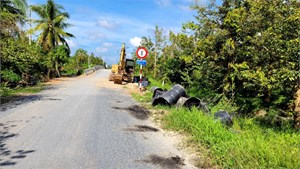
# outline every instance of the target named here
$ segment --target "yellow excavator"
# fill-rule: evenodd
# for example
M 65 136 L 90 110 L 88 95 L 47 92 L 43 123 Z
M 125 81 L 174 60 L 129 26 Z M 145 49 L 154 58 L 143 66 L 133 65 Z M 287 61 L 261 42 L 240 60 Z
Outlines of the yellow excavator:
M 111 73 L 109 77 L 110 82 L 111 81 L 114 81 L 115 84 L 122 84 L 123 81 L 131 83 L 133 79 L 134 67 L 134 63 L 135 63 L 133 59 L 126 59 L 126 55 L 125 44 L 124 42 L 122 45 L 120 56 L 119 64 L 116 64 L 112 65 Z

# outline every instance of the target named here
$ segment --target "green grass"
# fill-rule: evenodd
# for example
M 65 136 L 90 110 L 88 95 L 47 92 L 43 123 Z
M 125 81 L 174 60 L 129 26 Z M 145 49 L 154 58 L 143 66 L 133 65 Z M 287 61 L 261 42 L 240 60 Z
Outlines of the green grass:
M 142 96 L 140 93 L 132 93 L 132 97 L 136 100 L 142 103 L 150 103 L 151 101 L 152 93 L 150 92 L 146 92 L 148 93 L 144 93 Z
M 32 94 L 37 93 L 41 91 L 45 88 L 45 84 L 37 84 L 39 85 L 31 86 L 23 87 L 19 87 L 14 89 L 10 89 L 6 87 L 7 88 L 1 88 L 1 96 L 9 97 L 22 95 L 27 94 Z
M 22 93 L 28 93 L 32 94 L 37 93 L 43 90 L 45 86 L 46 85 L 39 84 L 35 86 L 23 87 L 25 88 L 20 88 L 13 90 L 14 95 L 15 94 Z
M 167 128 L 187 132 L 199 146 L 204 146 L 211 159 L 211 164 L 220 166 L 223 168 L 300 168 L 300 152 L 299 148 L 300 134 L 292 130 L 281 132 L 270 129 L 264 129 L 258 126 L 253 119 L 236 119 L 234 124 L 233 129 L 228 129 L 211 117 L 205 115 L 198 110 L 194 109 L 191 111 L 184 109 L 172 109 L 170 113 L 164 117 L 164 121 Z
M 295 168 L 300 168 L 300 132 L 295 130 L 286 128 L 281 130 L 274 128 L 270 128 L 260 125 L 257 121 L 252 118 L 235 118 L 233 127 L 231 128 L 224 127 L 221 123 L 213 119 L 213 117 L 204 114 L 197 109 L 190 110 L 182 108 L 171 108 L 163 106 L 157 106 L 152 109 L 162 109 L 170 112 L 162 117 L 163 125 L 168 129 L 182 131 L 188 135 L 189 135 L 192 140 L 193 144 L 197 145 L 206 159 L 203 159 L 204 163 L 200 161 L 201 167 L 214 166 L 222 168 Z M 222 99 L 215 105 L 210 107 L 212 112 L 213 113 L 221 109 L 230 112 L 234 112 L 239 107 L 233 106 L 226 100 Z M 140 102 L 149 104 L 151 102 L 152 92 L 147 93 L 142 95 L 139 93 L 132 94 L 133 98 Z M 149 89 L 153 86 L 162 87 L 160 82 L 150 79 L 151 85 L 147 87 Z M 167 85 L 162 88 L 170 89 L 171 85 Z
M 66 70 L 65 70 L 61 72 L 62 76 L 67 76 L 65 77 L 72 76 L 76 76 L 77 74 L 77 70 L 71 69 L 70 70 L 68 69 Z
M 150 89 L 152 86 L 156 86 L 159 87 L 163 89 L 171 89 L 172 85 L 168 83 L 164 83 L 164 84 L 163 86 L 163 81 L 159 81 L 151 77 L 150 76 L 149 81 L 152 83 L 146 88 Z

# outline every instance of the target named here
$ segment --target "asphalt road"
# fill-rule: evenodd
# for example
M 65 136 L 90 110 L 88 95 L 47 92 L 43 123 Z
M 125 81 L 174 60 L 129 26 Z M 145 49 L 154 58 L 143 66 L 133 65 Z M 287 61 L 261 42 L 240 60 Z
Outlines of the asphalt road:
M 181 153 L 164 134 L 161 130 L 156 127 L 150 122 L 147 111 L 140 107 L 129 95 L 124 92 L 122 88 L 116 89 L 109 88 L 109 86 L 99 85 L 101 81 L 108 79 L 109 70 L 100 70 L 90 75 L 71 79 L 51 86 L 47 89 L 35 95 L 26 97 L 23 99 L 0 107 L 0 168 L 35 169 L 105 169 L 125 169 L 170 168 L 175 169 L 188 168 L 192 168 L 182 157 Z M 112 82 L 108 85 L 114 85 Z

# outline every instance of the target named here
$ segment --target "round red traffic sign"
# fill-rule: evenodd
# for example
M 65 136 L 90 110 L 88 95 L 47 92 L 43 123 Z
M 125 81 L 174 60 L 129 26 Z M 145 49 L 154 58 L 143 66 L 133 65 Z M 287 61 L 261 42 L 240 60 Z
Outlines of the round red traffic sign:
M 139 47 L 136 52 L 137 57 L 141 59 L 143 59 L 147 57 L 148 53 L 147 49 L 144 47 Z

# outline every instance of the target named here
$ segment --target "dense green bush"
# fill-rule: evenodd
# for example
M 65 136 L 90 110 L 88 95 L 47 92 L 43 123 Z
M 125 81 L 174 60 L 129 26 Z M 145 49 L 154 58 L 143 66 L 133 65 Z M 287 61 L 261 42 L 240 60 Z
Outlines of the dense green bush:
M 20 75 L 19 75 L 15 73 L 11 70 L 2 70 L 1 73 L 1 78 L 2 80 L 7 82 L 11 84 L 15 83 L 16 85 L 21 79 Z
M 255 111 L 261 109 L 265 109 L 269 112 L 278 109 L 288 112 L 293 111 L 293 101 L 295 93 L 298 87 L 297 80 L 300 75 L 299 69 L 300 23 L 300 15 L 299 1 L 295 0 L 286 1 L 278 0 L 269 1 L 265 0 L 244 1 L 240 0 L 234 1 L 228 0 L 224 0 L 220 3 L 214 3 L 217 1 L 211 1 L 210 4 L 205 6 L 196 4 L 192 7 L 197 13 L 194 20 L 183 24 L 183 31 L 177 34 L 170 32 L 168 40 L 160 50 L 149 51 L 151 57 L 156 51 L 159 61 L 157 66 L 152 69 L 158 69 L 158 79 L 165 79 L 173 83 L 179 83 L 185 86 L 193 95 L 216 103 L 221 95 L 225 97 L 239 107 L 238 112 L 246 115 L 250 115 Z M 156 28 L 153 38 L 144 38 L 141 45 L 153 49 L 155 43 L 148 43 L 152 40 L 163 39 L 159 35 Z M 154 71 L 150 70 L 148 74 L 154 75 Z M 151 58 L 148 63 L 153 64 Z M 279 115 L 279 111 L 275 111 Z
M 15 87 L 19 85 L 23 86 L 25 85 L 36 84 L 40 79 L 40 75 L 42 76 L 45 69 L 43 54 L 39 47 L 34 46 L 36 45 L 28 45 L 28 41 L 25 39 L 8 38 L 4 38 L 0 40 L 1 52 L 0 50 L 1 58 L 1 77 L 2 83 L 6 83 L 10 87 Z

